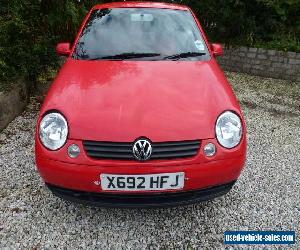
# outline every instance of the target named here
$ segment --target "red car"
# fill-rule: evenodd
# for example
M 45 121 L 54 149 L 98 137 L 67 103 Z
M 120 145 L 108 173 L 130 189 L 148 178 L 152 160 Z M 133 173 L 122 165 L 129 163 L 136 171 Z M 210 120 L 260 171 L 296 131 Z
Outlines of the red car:
M 228 193 L 238 178 L 245 163 L 246 153 L 246 131 L 245 122 L 238 102 L 215 57 L 222 54 L 222 46 L 209 43 L 199 22 L 191 10 L 186 6 L 162 3 L 130 2 L 115 3 L 96 5 L 86 17 L 73 45 L 62 43 L 57 45 L 57 53 L 68 57 L 54 82 L 43 104 L 37 124 L 36 139 L 36 161 L 38 169 L 47 186 L 54 194 L 66 199 L 102 206 L 139 207 L 176 205 L 202 201 Z

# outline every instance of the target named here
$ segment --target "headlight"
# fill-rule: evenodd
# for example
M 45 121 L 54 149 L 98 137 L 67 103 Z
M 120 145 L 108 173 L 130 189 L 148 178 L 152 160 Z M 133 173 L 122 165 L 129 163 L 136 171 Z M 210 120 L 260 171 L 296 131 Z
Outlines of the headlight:
M 48 114 L 44 116 L 40 123 L 39 133 L 40 139 L 44 146 L 49 149 L 52 150 L 56 150 L 62 147 L 65 143 L 67 139 L 68 133 L 68 125 L 66 119 L 59 113 L 54 112 Z
M 242 137 L 242 125 L 241 120 L 238 115 L 232 112 L 228 111 L 226 111 L 219 116 L 217 120 L 216 127 L 216 134 L 218 142 L 224 147 L 229 149 L 234 147 L 238 145 Z

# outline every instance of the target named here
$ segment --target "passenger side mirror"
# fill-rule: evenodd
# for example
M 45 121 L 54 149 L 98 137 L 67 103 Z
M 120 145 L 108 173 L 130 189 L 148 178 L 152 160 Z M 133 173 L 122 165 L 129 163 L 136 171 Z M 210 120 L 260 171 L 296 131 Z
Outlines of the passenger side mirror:
M 211 48 L 212 52 L 215 57 L 217 56 L 221 56 L 225 53 L 223 53 L 223 49 L 221 44 L 211 44 Z
M 70 43 L 58 43 L 56 47 L 56 51 L 58 55 L 65 56 L 69 56 L 71 52 L 70 45 Z

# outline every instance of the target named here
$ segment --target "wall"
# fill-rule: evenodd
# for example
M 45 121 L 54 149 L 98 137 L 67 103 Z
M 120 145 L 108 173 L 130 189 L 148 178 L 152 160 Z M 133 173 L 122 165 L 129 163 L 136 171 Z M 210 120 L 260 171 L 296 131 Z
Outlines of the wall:
M 300 53 L 292 52 L 286 52 L 273 50 L 269 50 L 260 48 L 236 47 L 231 47 L 229 48 L 224 48 L 224 56 L 219 57 L 218 60 L 224 70 L 247 73 L 260 76 L 283 79 L 300 82 Z
M 0 92 L 0 131 L 1 131 L 17 116 L 21 113 L 27 104 L 28 98 L 28 92 L 26 84 L 24 81 L 19 81 L 19 82 L 15 84 L 11 90 L 3 92 Z

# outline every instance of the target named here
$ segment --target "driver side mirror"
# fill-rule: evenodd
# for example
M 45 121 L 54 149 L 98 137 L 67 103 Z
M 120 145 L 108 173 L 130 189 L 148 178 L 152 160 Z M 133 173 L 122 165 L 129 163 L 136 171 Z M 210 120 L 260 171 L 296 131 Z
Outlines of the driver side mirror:
M 71 52 L 70 45 L 70 43 L 58 43 L 56 47 L 56 51 L 58 55 L 65 56 L 69 56 Z
M 225 53 L 223 53 L 223 49 L 221 44 L 211 44 L 211 48 L 212 52 L 215 57 L 217 56 L 221 56 Z

